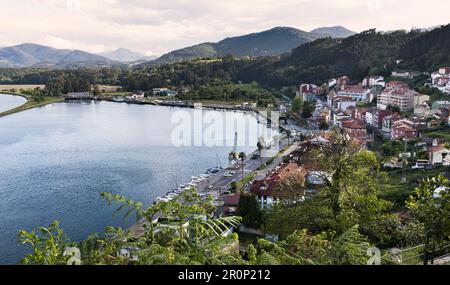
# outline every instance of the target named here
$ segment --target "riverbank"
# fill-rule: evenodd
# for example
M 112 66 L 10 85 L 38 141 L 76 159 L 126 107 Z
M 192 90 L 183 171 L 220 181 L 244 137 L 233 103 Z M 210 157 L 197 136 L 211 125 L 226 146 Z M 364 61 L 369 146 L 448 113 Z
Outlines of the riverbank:
M 4 93 L 7 95 L 19 96 L 24 98 L 28 100 L 27 101 L 26 103 L 20 106 L 10 110 L 5 111 L 0 113 L 0 118 L 3 117 L 17 113 L 36 108 L 45 106 L 49 104 L 55 103 L 64 102 L 64 99 L 62 98 L 49 97 L 45 97 L 42 101 L 38 102 L 30 100 L 28 96 L 20 94 L 10 94 Z

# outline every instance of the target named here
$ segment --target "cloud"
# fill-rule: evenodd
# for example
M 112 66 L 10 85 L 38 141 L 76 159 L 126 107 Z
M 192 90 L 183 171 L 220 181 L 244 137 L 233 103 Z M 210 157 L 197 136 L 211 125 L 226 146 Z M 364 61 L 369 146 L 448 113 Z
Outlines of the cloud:
M 265 30 L 277 26 L 290 26 L 305 30 L 310 30 L 322 26 L 342 25 L 357 31 L 373 28 L 388 30 L 401 28 L 408 29 L 412 27 L 427 27 L 447 23 L 450 10 L 450 2 L 446 0 L 413 1 L 405 0 L 247 0 L 214 1 L 210 0 L 30 0 L 0 0 L 1 8 L 0 47 L 14 43 L 33 42 L 50 45 L 59 48 L 81 49 L 93 52 L 101 52 L 123 47 L 150 54 L 161 54 L 174 49 L 209 41 L 217 41 L 227 37 Z

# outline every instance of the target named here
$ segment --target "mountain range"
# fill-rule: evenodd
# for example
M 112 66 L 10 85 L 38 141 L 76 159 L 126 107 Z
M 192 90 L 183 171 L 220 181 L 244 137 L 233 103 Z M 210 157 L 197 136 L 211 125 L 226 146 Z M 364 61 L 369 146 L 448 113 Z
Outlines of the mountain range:
M 102 67 L 125 64 L 132 65 L 138 64 L 151 65 L 160 65 L 174 63 L 199 58 L 221 57 L 229 54 L 240 57 L 276 56 L 284 54 L 299 46 L 324 37 L 343 38 L 356 34 L 340 25 L 336 27 L 319 28 L 310 32 L 288 27 L 277 27 L 266 31 L 235 37 L 230 37 L 216 43 L 204 43 L 173 51 L 158 58 L 147 57 L 143 54 L 123 48 L 100 54 L 94 54 L 79 50 L 57 49 L 51 47 L 30 43 L 0 48 L 0 67 L 16 68 L 31 67 L 63 68 L 90 67 Z
M 25 67 L 56 67 L 54 68 L 74 66 L 72 67 L 95 66 L 109 66 L 114 64 L 115 62 L 104 57 L 79 50 L 57 49 L 51 47 L 34 44 L 23 44 L 15 46 L 0 48 L 0 67 L 18 68 Z
M 293 49 L 301 45 L 315 40 L 321 38 L 329 37 L 336 38 L 345 38 L 354 35 L 355 33 L 341 26 L 327 27 L 316 29 L 310 32 L 288 27 L 277 27 L 266 31 L 235 37 L 228 38 L 216 43 L 204 43 L 170 52 L 153 61 L 146 63 L 146 65 L 160 65 L 173 63 L 200 58 L 221 57 L 229 54 L 235 56 L 248 56 L 252 57 L 265 56 L 275 56 L 290 52 Z
M 401 30 L 387 32 L 383 31 L 379 32 L 374 29 L 368 30 L 344 39 L 327 37 L 317 39 L 294 48 L 291 52 L 278 56 L 255 57 L 248 60 L 240 60 L 233 57 L 225 57 L 221 60 L 206 61 L 201 63 L 191 61 L 161 66 L 154 70 L 152 66 L 142 66 L 135 75 L 122 82 L 121 86 L 128 90 L 146 90 L 155 87 L 167 85 L 170 78 L 170 85 L 177 86 L 215 86 L 219 83 L 230 82 L 257 83 L 272 90 L 279 90 L 285 87 L 296 86 L 302 83 L 312 83 L 319 85 L 327 82 L 331 78 L 335 78 L 346 75 L 356 82 L 369 75 L 390 77 L 393 70 L 406 70 L 430 73 L 446 66 L 450 66 L 450 24 L 431 29 L 413 29 L 409 31 Z M 208 95 L 199 93 L 198 96 Z M 150 72 L 153 76 L 147 76 Z
M 158 57 L 152 56 L 146 56 L 145 54 L 137 52 L 127 49 L 123 48 L 119 48 L 119 49 L 112 51 L 106 52 L 99 54 L 99 55 L 107 58 L 114 61 L 125 63 L 141 62 L 150 61 L 155 59 Z

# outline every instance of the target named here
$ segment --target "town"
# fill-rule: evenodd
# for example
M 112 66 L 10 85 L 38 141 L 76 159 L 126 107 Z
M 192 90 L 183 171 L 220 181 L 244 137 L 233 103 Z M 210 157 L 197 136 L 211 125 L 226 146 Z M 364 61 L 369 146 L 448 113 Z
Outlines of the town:
M 277 280 L 288 270 L 301 281 L 311 266 L 356 265 L 366 275 L 356 281 L 379 277 L 386 279 L 381 266 L 418 266 L 433 268 L 450 264 L 450 25 L 448 21 L 448 0 L 431 0 L 421 4 L 405 0 L 389 1 L 237 1 L 89 1 L 17 1 L 2 5 L 4 25 L 0 25 L 0 238 L 0 265 L 174 265 L 179 267 L 145 267 L 142 274 L 119 274 L 126 277 L 155 273 L 168 281 L 179 280 L 212 283 L 219 280 Z M 323 276 L 338 278 L 339 269 L 323 275 L 312 269 L 316 282 Z

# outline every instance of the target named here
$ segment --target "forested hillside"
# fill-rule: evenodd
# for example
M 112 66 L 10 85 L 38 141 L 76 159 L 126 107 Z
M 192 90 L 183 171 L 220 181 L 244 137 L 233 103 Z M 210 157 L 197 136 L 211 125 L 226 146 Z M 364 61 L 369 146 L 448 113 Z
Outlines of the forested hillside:
M 323 38 L 300 46 L 284 56 L 267 56 L 243 59 L 230 56 L 212 60 L 192 60 L 168 65 L 156 66 L 140 66 L 136 68 L 94 68 L 65 71 L 61 70 L 37 69 L 18 70 L 14 69 L 0 69 L 0 83 L 15 83 L 44 84 L 58 77 L 78 76 L 93 83 L 122 85 L 126 90 L 149 90 L 155 87 L 178 87 L 185 86 L 195 88 L 213 83 L 218 80 L 227 83 L 250 83 L 254 81 L 267 88 L 276 89 L 286 86 L 294 86 L 304 82 L 320 84 L 330 79 L 338 76 L 347 75 L 355 80 L 359 80 L 368 75 L 389 75 L 394 69 L 409 69 L 418 71 L 431 72 L 442 66 L 450 66 L 450 24 L 427 32 L 418 30 L 383 33 L 371 30 L 343 39 Z

